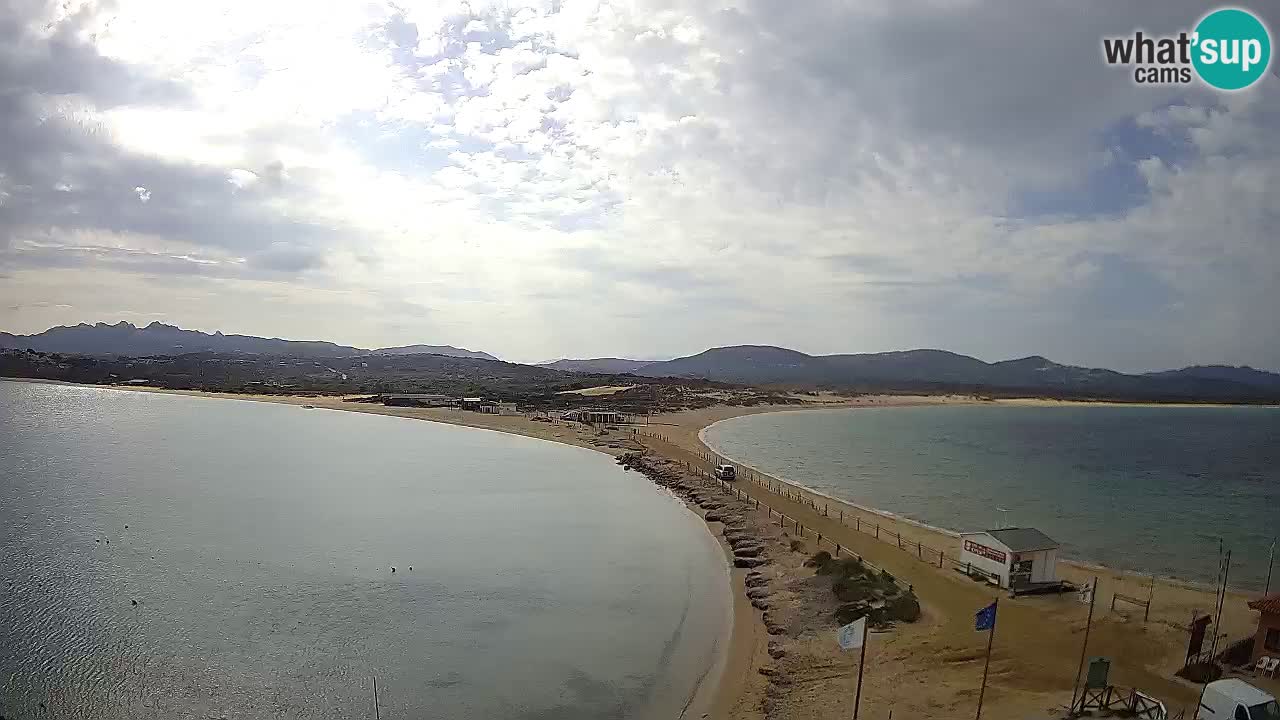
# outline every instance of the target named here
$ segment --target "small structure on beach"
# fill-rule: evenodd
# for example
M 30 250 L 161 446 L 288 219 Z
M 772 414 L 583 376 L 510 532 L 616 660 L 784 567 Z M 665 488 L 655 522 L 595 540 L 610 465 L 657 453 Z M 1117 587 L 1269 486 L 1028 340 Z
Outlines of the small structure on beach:
M 1005 528 L 980 532 L 962 534 L 961 562 L 998 582 L 1000 587 L 1017 591 L 1060 585 L 1056 572 L 1057 553 L 1060 544 L 1035 528 Z
M 596 424 L 625 424 L 633 421 L 633 416 L 617 411 L 602 409 L 578 409 L 563 413 L 561 417 L 567 420 L 573 420 L 585 423 Z
M 448 395 L 438 394 L 412 393 L 401 393 L 397 394 L 384 394 L 379 396 L 383 404 L 388 406 L 411 407 L 449 407 L 457 403 L 456 399 Z
M 1263 598 L 1248 603 L 1248 607 L 1260 613 L 1258 629 L 1254 640 L 1252 663 L 1263 657 L 1275 657 L 1280 656 L 1280 593 L 1273 593 Z

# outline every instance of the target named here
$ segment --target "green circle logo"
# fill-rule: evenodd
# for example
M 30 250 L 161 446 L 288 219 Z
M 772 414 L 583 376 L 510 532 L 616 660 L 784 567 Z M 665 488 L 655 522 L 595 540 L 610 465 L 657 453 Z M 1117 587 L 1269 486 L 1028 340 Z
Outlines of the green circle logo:
M 1223 90 L 1238 90 L 1248 87 L 1261 78 L 1269 66 L 1271 52 L 1271 40 L 1267 29 L 1263 23 L 1248 11 L 1232 8 L 1215 10 L 1203 18 L 1195 28 L 1193 64 L 1201 79 L 1213 87 Z

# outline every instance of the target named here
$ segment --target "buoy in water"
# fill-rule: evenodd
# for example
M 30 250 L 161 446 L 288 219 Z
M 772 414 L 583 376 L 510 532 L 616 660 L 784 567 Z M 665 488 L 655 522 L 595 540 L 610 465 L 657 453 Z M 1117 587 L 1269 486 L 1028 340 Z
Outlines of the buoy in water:
M 131 604 L 136 607 L 138 604 L 137 600 L 136 599 L 132 599 L 134 600 L 131 600 Z
M 391 568 L 391 572 L 394 573 L 396 572 L 396 569 L 393 565 Z

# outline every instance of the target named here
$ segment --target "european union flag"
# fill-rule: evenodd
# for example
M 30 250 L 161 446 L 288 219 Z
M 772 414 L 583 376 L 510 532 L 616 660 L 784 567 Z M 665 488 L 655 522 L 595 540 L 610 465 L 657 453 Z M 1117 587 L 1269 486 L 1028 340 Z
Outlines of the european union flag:
M 997 604 L 995 602 L 976 613 L 975 618 L 975 630 L 979 631 L 990 630 L 994 628 L 996 620 Z

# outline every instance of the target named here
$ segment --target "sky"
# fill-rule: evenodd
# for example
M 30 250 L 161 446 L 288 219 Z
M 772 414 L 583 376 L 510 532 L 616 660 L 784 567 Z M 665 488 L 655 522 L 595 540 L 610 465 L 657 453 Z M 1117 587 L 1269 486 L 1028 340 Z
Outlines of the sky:
M 938 347 L 994 360 L 1040 354 L 1061 362 L 1135 371 L 1224 362 L 1280 370 L 1280 65 L 1248 90 L 1226 93 L 1201 85 L 1141 86 L 1102 59 L 1102 37 L 1190 30 L 1208 7 L 1199 2 L 820 0 L 597 0 L 396 2 L 115 0 L 7 0 L 0 5 L 0 330 L 26 334 L 64 323 L 129 321 L 375 347 L 419 343 L 460 345 L 523 363 L 565 357 L 673 357 L 731 344 L 772 344 L 818 354 Z M 1274 4 L 1252 8 L 1277 34 L 1280 13 Z

